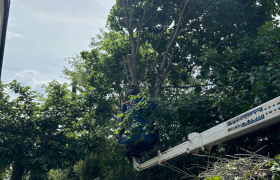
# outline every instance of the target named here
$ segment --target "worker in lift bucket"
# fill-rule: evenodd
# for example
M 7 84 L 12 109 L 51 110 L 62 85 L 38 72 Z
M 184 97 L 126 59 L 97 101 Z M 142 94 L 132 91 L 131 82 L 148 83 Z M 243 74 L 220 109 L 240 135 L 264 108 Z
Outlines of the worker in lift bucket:
M 132 158 L 135 157 L 141 157 L 141 156 L 136 150 L 134 147 L 128 147 L 127 145 L 126 149 L 128 150 L 126 154 L 126 156 L 131 163 L 132 163 Z M 140 92 L 136 84 L 133 84 L 127 92 L 125 96 L 125 100 L 127 101 L 130 100 L 129 97 L 131 95 L 138 95 Z
M 132 84 L 134 85 L 131 85 L 130 89 L 128 91 L 125 96 L 125 100 L 128 101 L 129 100 L 129 96 L 132 95 L 138 95 L 140 92 L 136 84 Z

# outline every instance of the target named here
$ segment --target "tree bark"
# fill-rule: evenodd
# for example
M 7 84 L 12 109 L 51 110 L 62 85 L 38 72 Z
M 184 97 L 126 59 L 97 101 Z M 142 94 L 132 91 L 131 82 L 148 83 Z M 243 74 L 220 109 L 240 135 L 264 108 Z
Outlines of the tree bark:
M 161 89 L 162 83 L 160 77 L 157 76 L 155 86 L 155 96 L 157 99 L 161 97 Z
M 130 54 L 128 54 L 127 57 L 127 63 L 129 68 L 129 72 L 130 72 L 132 84 L 136 84 L 137 86 L 138 87 L 139 87 L 138 78 L 136 61 L 133 57 L 132 59 L 132 55 Z
M 24 172 L 24 167 L 19 164 L 20 163 L 14 162 L 13 167 L 12 175 L 11 180 L 21 180 Z

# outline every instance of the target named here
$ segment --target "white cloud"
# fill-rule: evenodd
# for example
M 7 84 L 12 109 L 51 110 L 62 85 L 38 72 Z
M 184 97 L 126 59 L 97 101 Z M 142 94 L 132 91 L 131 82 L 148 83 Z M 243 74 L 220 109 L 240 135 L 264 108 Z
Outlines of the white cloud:
M 41 80 L 40 79 L 40 75 L 37 71 L 31 70 L 27 70 L 16 74 L 13 79 L 17 80 L 23 87 L 29 86 L 33 89 L 31 90 L 36 90 L 37 92 L 44 93 L 44 89 L 42 88 L 41 88 L 43 84 L 47 84 L 51 81 Z M 10 100 L 13 100 L 17 98 L 18 96 L 18 94 L 16 94 L 10 90 L 6 89 L 5 88 L 5 93 L 9 94 L 10 98 Z
M 49 78 L 49 80 L 44 80 L 40 73 L 34 70 L 27 70 L 17 73 L 16 74 L 16 75 L 12 78 L 18 81 L 23 87 L 30 86 L 33 91 L 35 90 L 36 91 L 40 93 L 45 94 L 45 88 L 42 88 L 43 85 L 48 85 L 54 79 Z M 10 100 L 12 100 L 18 97 L 18 94 L 13 93 L 11 90 L 5 89 L 5 93 L 9 94 L 10 98 Z M 55 80 L 62 84 L 63 83 L 69 83 L 69 81 L 66 81 L 60 78 L 56 79 Z M 71 87 L 68 87 L 69 90 L 71 90 Z
M 37 71 L 31 70 L 27 70 L 16 74 L 13 79 L 15 79 L 23 86 L 30 86 L 33 90 L 42 91 L 42 88 L 41 88 L 43 84 L 47 84 L 53 80 L 42 80 L 41 76 L 40 75 Z
M 18 38 L 24 38 L 24 35 L 22 34 L 12 32 L 8 31 L 7 32 L 7 39 Z
M 1 80 L 7 83 L 14 79 L 18 80 L 23 86 L 29 85 L 32 89 L 41 92 L 45 91 L 40 86 L 50 83 L 54 78 L 61 83 L 69 81 L 60 77 L 62 68 L 70 66 L 63 59 L 85 50 L 91 50 L 88 46 L 90 42 L 90 38 L 96 35 L 100 27 L 104 27 L 110 9 L 117 0 L 82 0 L 84 1 L 71 0 L 12 0 L 9 16 L 9 19 L 3 64 L 3 70 Z

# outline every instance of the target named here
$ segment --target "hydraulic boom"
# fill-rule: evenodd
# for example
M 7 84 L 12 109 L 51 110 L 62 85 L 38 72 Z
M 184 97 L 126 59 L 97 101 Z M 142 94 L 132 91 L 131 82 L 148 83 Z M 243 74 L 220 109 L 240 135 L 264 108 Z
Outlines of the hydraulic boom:
M 166 151 L 162 153 L 159 150 L 158 156 L 151 159 L 145 162 L 140 164 L 133 157 L 133 166 L 137 171 L 141 171 L 158 165 L 164 165 L 164 163 L 179 156 L 186 154 L 192 153 L 196 153 L 201 150 L 210 149 L 211 147 L 233 139 L 238 137 L 268 126 L 280 121 L 280 96 L 274 99 L 263 104 L 229 120 L 220 124 L 201 133 L 197 133 L 195 132 L 188 135 L 188 141 L 185 142 Z

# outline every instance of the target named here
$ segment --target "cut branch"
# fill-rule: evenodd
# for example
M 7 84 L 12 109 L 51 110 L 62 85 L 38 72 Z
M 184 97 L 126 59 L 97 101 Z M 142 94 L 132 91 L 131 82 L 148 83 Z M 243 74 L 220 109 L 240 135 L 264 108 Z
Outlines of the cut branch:
M 271 165 L 266 162 L 275 162 L 275 158 L 270 158 L 266 156 L 255 154 L 265 147 L 265 146 L 255 152 L 252 152 L 242 149 L 249 154 L 236 154 L 233 156 L 225 155 L 231 158 L 220 158 L 215 156 L 196 154 L 192 155 L 209 158 L 213 158 L 213 160 L 208 162 L 206 167 L 196 164 L 190 164 L 193 166 L 190 168 L 185 168 L 190 172 L 185 172 L 185 174 L 182 178 L 202 179 L 216 177 L 217 173 L 222 179 L 237 179 L 235 178 L 242 179 L 271 179 L 271 177 L 275 171 L 271 170 Z M 195 168 L 203 169 L 203 171 L 198 174 L 195 174 L 191 172 Z M 178 171 L 176 168 L 172 170 Z M 246 157 L 240 157 L 240 155 L 244 156 Z

